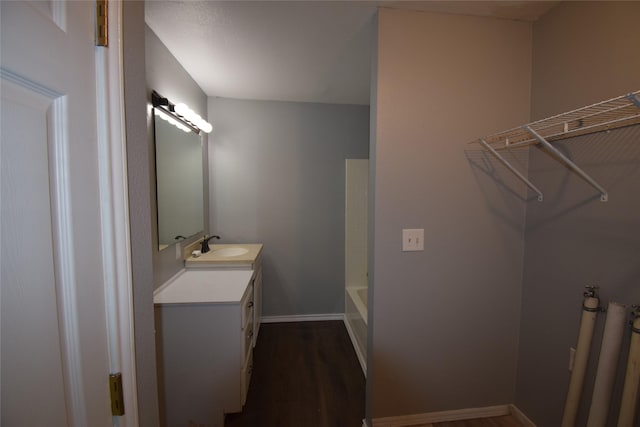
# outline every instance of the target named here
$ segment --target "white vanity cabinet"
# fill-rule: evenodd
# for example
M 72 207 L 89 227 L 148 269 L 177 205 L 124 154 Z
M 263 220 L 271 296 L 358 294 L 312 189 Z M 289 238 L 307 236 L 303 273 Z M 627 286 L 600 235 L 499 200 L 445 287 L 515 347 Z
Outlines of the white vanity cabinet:
M 165 426 L 187 426 L 191 424 L 223 427 L 223 414 L 241 411 L 245 401 L 252 370 L 252 352 L 256 327 L 254 323 L 255 305 L 254 270 L 183 270 L 185 271 L 157 290 L 154 294 L 160 404 Z
M 247 270 L 252 271 L 252 281 L 254 290 L 253 305 L 253 311 L 254 333 L 251 345 L 256 346 L 262 315 L 262 254 L 263 244 L 211 244 L 210 251 L 197 257 L 186 255 L 185 262 L 185 266 L 187 270 L 229 271 L 236 270 Z M 235 251 L 240 252 L 240 255 L 231 256 L 227 255 L 218 255 L 226 253 L 224 251 Z M 193 248 L 198 246 L 197 245 L 187 248 L 187 254 Z M 241 252 L 244 248 L 245 252 Z

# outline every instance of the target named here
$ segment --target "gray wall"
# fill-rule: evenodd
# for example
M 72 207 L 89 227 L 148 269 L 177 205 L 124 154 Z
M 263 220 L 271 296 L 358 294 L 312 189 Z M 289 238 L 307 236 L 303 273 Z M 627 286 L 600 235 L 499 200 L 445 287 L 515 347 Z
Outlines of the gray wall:
M 344 171 L 346 158 L 368 158 L 369 108 L 364 106 L 237 100 L 218 98 L 209 98 L 209 120 L 214 127 L 210 140 L 210 168 L 211 232 L 222 236 L 221 243 L 263 242 L 264 294 L 263 315 L 270 316 L 344 313 Z
M 569 346 L 575 348 L 581 313 L 582 292 L 587 284 L 600 285 L 603 305 L 610 301 L 628 304 L 640 303 L 640 143 L 640 127 L 636 126 L 603 134 L 595 134 L 563 141 L 556 146 L 588 172 L 609 191 L 609 202 L 599 202 L 598 192 L 539 148 L 531 149 L 529 178 L 545 192 L 545 202 L 530 201 L 527 207 L 523 295 L 516 403 L 539 427 L 559 426 L 570 376 L 568 369 Z M 533 25 L 533 62 L 532 111 L 536 119 L 608 99 L 640 88 L 640 56 L 638 52 L 637 20 L 640 15 L 640 2 L 562 2 Z M 600 347 L 605 315 L 600 313 L 594 339 L 578 425 L 585 425 Z M 608 426 L 615 426 L 629 337 L 627 330 Z
M 371 414 L 374 418 L 512 403 L 515 384 L 523 252 L 524 189 L 499 170 L 492 159 L 469 142 L 483 135 L 526 122 L 530 114 L 531 26 L 526 23 L 496 19 L 380 9 L 378 32 L 376 141 L 372 158 L 374 190 L 373 283 L 372 338 L 369 350 Z M 425 252 L 401 252 L 401 230 L 405 228 L 425 228 Z
M 125 101 L 125 120 L 127 144 L 127 157 L 132 270 L 134 306 L 134 319 L 138 397 L 138 409 L 140 425 L 149 426 L 159 425 L 153 298 L 154 289 L 181 267 L 182 263 L 175 260 L 175 248 L 170 248 L 162 253 L 158 253 L 156 218 L 153 131 L 150 104 L 150 88 L 155 89 L 171 99 L 180 99 L 202 112 L 206 112 L 206 98 L 203 93 L 194 87 L 188 76 L 168 53 L 153 33 L 148 30 L 144 21 L 144 2 L 123 2 L 123 41 Z
M 532 91 L 532 119 L 536 120 L 548 116 L 599 102 L 640 88 L 639 80 L 640 62 L 637 22 L 640 12 L 640 3 L 621 1 L 578 1 L 574 2 L 561 2 L 534 24 Z
M 145 33 L 146 85 L 149 104 L 151 99 L 151 91 L 155 90 L 174 103 L 183 102 L 204 118 L 207 113 L 207 97 L 191 77 L 178 62 L 150 28 L 145 23 Z M 158 239 L 156 205 L 155 172 L 155 155 L 153 139 L 153 115 L 147 114 L 147 124 L 149 128 L 150 162 L 152 176 L 151 203 L 152 237 L 154 273 L 154 285 L 156 289 L 185 266 L 182 257 L 176 259 L 175 244 L 162 251 L 158 251 Z M 206 219 L 209 213 L 208 188 L 208 163 L 207 134 L 202 133 L 203 149 L 204 185 L 204 228 L 208 225 Z M 190 239 L 182 242 L 182 247 L 202 236 L 202 232 Z
M 125 106 L 125 122 L 126 132 L 130 227 L 134 314 L 134 329 L 138 400 L 139 426 L 159 426 L 158 394 L 157 390 L 153 300 L 153 257 L 151 215 L 151 204 L 153 184 L 150 159 L 152 152 L 148 140 L 148 133 L 146 115 L 145 66 L 144 2 L 123 2 L 123 59 Z

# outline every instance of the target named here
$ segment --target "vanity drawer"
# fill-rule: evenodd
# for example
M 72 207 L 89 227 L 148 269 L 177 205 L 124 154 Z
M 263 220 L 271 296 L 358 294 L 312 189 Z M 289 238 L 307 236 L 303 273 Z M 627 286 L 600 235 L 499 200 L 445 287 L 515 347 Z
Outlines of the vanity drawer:
M 253 354 L 254 353 L 250 352 L 241 372 L 241 405 L 244 406 L 250 382 L 251 376 L 253 369 Z
M 241 303 L 241 317 L 242 315 L 241 326 L 242 330 L 245 330 L 248 323 L 252 323 L 253 321 L 254 294 L 253 287 L 253 282 L 248 287 L 246 291 L 245 295 Z

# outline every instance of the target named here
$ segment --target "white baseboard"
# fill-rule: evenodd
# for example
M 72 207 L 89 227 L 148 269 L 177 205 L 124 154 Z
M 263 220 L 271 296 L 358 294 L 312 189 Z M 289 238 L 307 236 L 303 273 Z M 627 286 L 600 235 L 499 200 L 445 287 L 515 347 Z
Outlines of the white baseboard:
M 366 372 L 367 370 L 366 366 L 367 362 L 366 363 L 366 358 L 361 352 L 356 340 L 355 334 L 352 329 L 347 319 L 345 314 L 343 318 L 345 326 L 359 361 L 365 378 L 367 374 Z
M 533 421 L 532 421 L 521 411 L 513 404 L 510 405 L 511 415 L 519 421 L 525 427 L 537 427 Z
M 263 316 L 261 319 L 261 323 L 278 323 L 295 322 L 318 321 L 327 321 L 344 320 L 344 313 L 329 313 L 327 314 L 297 315 L 279 316 Z
M 507 415 L 511 415 L 526 427 L 538 427 L 528 417 L 513 404 L 478 408 L 470 408 L 457 410 L 436 412 L 420 414 L 372 419 L 373 427 L 405 427 L 419 425 L 422 427 L 426 424 L 455 421 L 470 419 L 494 417 Z M 363 427 L 369 427 L 367 421 L 363 419 Z
M 457 410 L 435 412 L 420 414 L 372 419 L 373 427 L 404 427 L 434 423 L 454 421 L 470 419 L 502 416 L 511 414 L 511 405 L 500 405 L 491 407 L 475 408 L 469 408 Z

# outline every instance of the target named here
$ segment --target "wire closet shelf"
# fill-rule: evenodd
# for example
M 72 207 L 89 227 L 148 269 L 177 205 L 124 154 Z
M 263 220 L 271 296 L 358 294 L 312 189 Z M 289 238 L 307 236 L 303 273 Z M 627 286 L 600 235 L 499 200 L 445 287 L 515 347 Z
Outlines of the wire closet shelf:
M 609 199 L 606 190 L 550 143 L 571 137 L 612 130 L 617 128 L 640 124 L 640 90 L 605 101 L 537 121 L 504 131 L 489 135 L 472 142 L 480 143 L 494 155 L 520 179 L 538 194 L 538 200 L 543 201 L 543 193 L 507 161 L 498 151 L 526 147 L 532 144 L 541 144 L 545 146 L 567 165 L 593 186 L 600 191 L 602 201 Z

